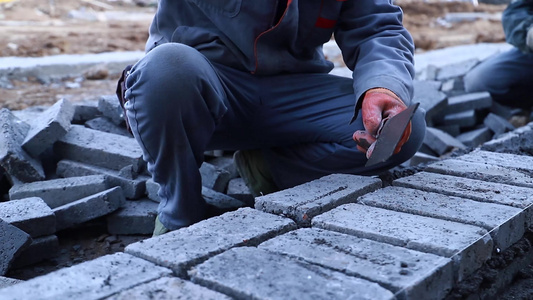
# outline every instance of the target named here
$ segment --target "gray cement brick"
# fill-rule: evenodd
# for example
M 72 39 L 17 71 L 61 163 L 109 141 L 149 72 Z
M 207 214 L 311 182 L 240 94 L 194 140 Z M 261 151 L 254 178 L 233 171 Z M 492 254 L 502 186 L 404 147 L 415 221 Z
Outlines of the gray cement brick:
M 289 219 L 265 213 L 249 208 L 243 208 L 236 211 L 226 213 L 220 216 L 211 218 L 163 235 L 128 245 L 124 250 L 128 253 L 140 257 L 171 269 L 179 276 L 186 276 L 187 269 L 194 265 L 199 263 L 210 257 L 233 247 L 248 245 L 256 245 L 272 237 L 295 229 L 296 225 Z
M 453 273 L 451 259 L 439 256 L 420 252 L 339 233 L 314 228 L 312 229 L 301 229 L 279 236 L 260 244 L 259 248 L 296 258 L 350 275 L 378 283 L 382 286 L 394 292 L 399 299 L 443 299 L 453 286 Z
M 18 268 L 28 266 L 55 257 L 59 252 L 59 243 L 58 239 L 56 235 L 48 235 L 50 236 L 39 237 L 34 239 L 27 249 L 23 250 L 16 258 L 13 262 L 13 268 Z
M 415 250 L 451 258 L 454 263 L 454 276 L 456 281 L 460 281 L 477 269 L 490 258 L 493 248 L 493 243 L 492 239 L 485 229 L 476 226 L 394 211 L 357 204 L 346 204 L 314 218 L 312 226 L 349 234 Z
M 152 178 L 151 178 L 146 181 L 146 194 L 149 199 L 158 203 L 161 201 L 160 196 L 159 198 L 158 193 L 160 186 L 160 185 L 154 182 Z
M 486 229 L 490 233 L 496 247 L 503 251 L 522 238 L 526 230 L 526 223 L 525 214 L 522 213 L 522 209 L 491 203 L 481 202 L 452 196 L 400 187 L 388 187 L 369 194 L 365 195 L 359 199 L 359 203 L 376 207 L 407 213 L 478 226 Z
M 202 195 L 204 199 L 207 203 L 220 209 L 224 211 L 233 210 L 246 206 L 245 203 L 235 198 L 229 196 L 223 193 L 217 192 L 213 190 L 206 187 L 202 187 Z
M 446 108 L 448 99 L 447 95 L 440 91 L 439 91 L 441 83 L 437 81 L 425 81 L 415 80 L 413 83 L 414 91 L 414 95 L 412 101 L 414 103 L 419 102 L 421 107 L 426 111 L 426 121 L 431 125 L 435 120 Z
M 225 155 L 206 160 L 206 161 L 211 164 L 218 168 L 226 171 L 230 173 L 230 177 L 231 179 L 235 178 L 239 176 L 237 169 L 232 156 Z
M 120 103 L 116 95 L 104 95 L 99 98 L 98 103 L 98 110 L 113 123 L 117 125 L 120 125 L 125 123 L 123 112 L 122 108 L 120 107 Z
M 94 175 L 90 176 L 63 178 L 41 181 L 40 181 L 13 186 L 9 191 L 9 196 L 11 200 L 32 197 L 39 197 L 51 208 L 55 208 L 69 203 L 84 197 L 101 192 L 109 188 L 105 176 L 99 175 Z
M 144 165 L 142 158 L 142 151 L 135 139 L 119 135 L 94 130 L 78 125 L 72 125 L 68 133 L 62 138 L 54 144 L 54 150 L 56 154 L 62 158 L 115 170 L 119 170 L 128 165 L 135 165 L 140 166 Z
M 484 125 L 488 127 L 496 135 L 498 135 L 515 129 L 514 126 L 505 119 L 495 114 L 491 113 L 490 112 L 484 120 Z
M 533 178 L 524 172 L 516 169 L 494 165 L 492 162 L 488 163 L 478 163 L 455 159 L 448 159 L 430 164 L 425 170 L 431 172 L 461 177 L 505 184 L 533 188 Z
M 447 113 L 456 113 L 462 111 L 470 110 L 474 109 L 475 110 L 487 108 L 490 108 L 492 104 L 492 98 L 488 92 L 478 92 L 476 93 L 471 93 L 450 97 L 448 99 L 448 106 L 446 110 Z
M 51 299 L 101 299 L 133 287 L 171 274 L 170 270 L 160 267 L 141 259 L 122 253 L 108 255 L 67 268 L 61 269 L 0 290 L 0 300 Z
M 452 136 L 455 137 L 461 133 L 461 129 L 459 125 L 455 125 L 440 125 L 433 127 L 435 128 L 442 131 L 447 133 Z
M 529 188 L 510 185 L 466 178 L 427 172 L 420 172 L 413 175 L 401 178 L 392 182 L 394 186 L 406 187 L 430 192 L 434 192 L 446 195 L 472 199 L 478 201 L 511 206 L 525 210 L 530 208 L 533 203 L 531 196 L 533 193 L 533 189 Z
M 32 157 L 37 157 L 67 133 L 71 125 L 71 121 L 74 114 L 74 107 L 68 100 L 64 99 L 58 101 L 38 117 L 31 122 L 31 128 L 27 134 L 22 144 L 23 149 L 27 151 Z
M 28 125 L 34 120 L 40 117 L 44 111 L 48 109 L 50 107 L 48 106 L 41 105 L 37 105 L 35 106 L 31 106 L 22 110 L 15 110 L 11 111 L 12 114 L 23 122 L 28 124 Z
M 464 94 L 465 92 L 464 82 L 463 77 L 455 77 L 457 78 L 453 78 L 445 80 L 444 81 L 440 90 L 450 97 Z
M 346 203 L 355 202 L 358 197 L 364 194 L 374 191 L 383 185 L 380 179 L 362 176 L 343 174 L 333 174 L 292 188 L 256 198 L 255 204 L 255 208 L 263 211 L 279 215 L 288 216 L 301 226 L 309 226 L 312 218 L 321 213 Z
M 240 200 L 249 206 L 254 206 L 254 197 L 251 193 L 249 189 L 242 178 L 238 177 L 238 178 L 231 179 L 228 184 L 228 187 L 226 193 L 229 196 L 237 199 Z
M 447 125 L 457 125 L 460 127 L 470 127 L 476 125 L 477 123 L 476 111 L 474 110 L 467 110 L 467 111 L 456 113 L 451 114 L 447 114 L 444 118 L 444 124 Z
M 120 176 L 120 171 L 113 170 L 95 166 L 69 160 L 62 160 L 58 162 L 56 172 L 58 176 L 65 177 L 75 177 L 97 175 L 104 175 L 109 186 L 120 186 L 122 189 L 125 197 L 129 199 L 139 199 L 145 196 L 146 188 L 145 184 L 149 177 L 141 175 L 134 179 L 130 179 Z
M 394 294 L 376 284 L 363 279 L 352 277 L 318 266 L 294 260 L 278 254 L 251 247 L 241 247 L 229 250 L 206 261 L 189 272 L 193 282 L 199 283 L 210 288 L 223 292 L 237 299 L 297 299 L 301 298 L 318 299 L 350 299 L 355 297 L 359 299 L 394 299 Z M 228 265 L 232 265 L 231 272 L 228 272 Z
M 30 244 L 32 239 L 28 234 L 14 226 L 0 219 L 0 241 L 3 241 L 0 244 L 0 277 L 6 274 L 14 258 L 25 248 Z
M 112 122 L 111 120 L 105 117 L 98 117 L 85 122 L 85 126 L 91 129 L 92 129 L 109 133 L 121 135 L 129 137 L 131 137 L 131 135 L 127 130 L 125 127 L 121 127 Z
M 58 207 L 53 210 L 56 216 L 57 226 L 57 230 L 62 230 L 93 219 L 104 216 L 116 210 L 124 204 L 125 199 L 120 187 L 115 187 L 108 190 L 81 199 L 62 206 Z
M 485 143 L 481 146 L 482 151 L 483 150 L 498 152 L 506 152 L 511 153 L 516 151 L 516 149 L 522 149 L 525 151 L 533 150 L 533 130 L 532 128 L 533 124 L 530 123 L 522 127 L 516 129 L 511 132 L 505 133 L 497 137 L 492 140 Z
M 231 298 L 225 295 L 208 289 L 197 284 L 177 278 L 168 277 L 165 277 L 149 282 L 121 292 L 105 299 L 108 300 L 121 300 L 144 299 L 171 300 L 194 300 L 198 299 L 205 300 L 230 300 Z
M 452 150 L 456 148 L 460 149 L 465 148 L 465 145 L 455 138 L 448 134 L 440 130 L 431 127 L 427 127 L 426 132 L 423 143 L 427 146 L 439 156 Z
M 98 101 L 83 101 L 74 103 L 74 113 L 72 123 L 81 124 L 85 123 L 87 121 L 95 118 L 101 114 L 98 109 Z
M 22 143 L 26 135 L 30 129 L 30 126 L 14 116 L 8 109 L 0 109 L 0 124 L 2 124 L 2 131 L 0 135 L 0 167 L 2 167 L 10 177 L 17 181 L 24 182 L 30 182 L 44 180 L 45 176 L 43 168 L 39 160 L 33 158 L 21 148 Z
M 412 166 L 416 166 L 422 164 L 426 164 L 431 163 L 437 161 L 439 161 L 439 158 L 432 155 L 430 155 L 420 152 L 416 152 L 414 156 L 410 159 L 410 161 L 409 165 Z
M 23 280 L 22 280 L 11 278 L 0 276 L 0 289 L 17 284 L 23 282 Z
M 443 66 L 438 71 L 436 79 L 442 81 L 450 79 L 459 77 L 460 78 L 464 77 L 467 73 L 469 71 L 475 66 L 479 63 L 479 59 L 474 58 L 472 59 L 468 59 L 464 61 L 459 62 Z
M 506 120 L 510 119 L 511 117 L 519 114 L 523 114 L 525 112 L 521 109 L 503 105 L 495 101 L 493 101 L 490 111 L 498 116 L 502 117 Z
M 476 150 L 464 155 L 457 158 L 460 160 L 468 161 L 478 163 L 489 163 L 495 165 L 514 169 L 525 170 L 533 172 L 533 157 L 529 156 L 511 154 L 507 153 L 498 153 L 487 151 L 480 150 Z
M 231 177 L 230 173 L 225 170 L 206 162 L 204 162 L 200 168 L 200 172 L 202 179 L 202 185 L 218 192 L 224 192 Z
M 213 190 L 204 186 L 202 186 L 201 192 L 204 199 L 207 203 L 218 208 L 223 211 L 232 210 L 246 206 L 246 203 L 240 200 L 222 193 Z M 155 183 L 153 179 L 149 179 L 146 183 L 147 195 L 150 200 L 160 203 L 161 199 L 158 195 L 159 188 L 159 184 Z
M 476 129 L 471 131 L 465 132 L 457 136 L 456 139 L 463 143 L 465 145 L 469 147 L 476 147 L 483 143 L 488 141 L 492 139 L 493 134 L 490 129 L 486 127 L 481 127 L 483 128 Z
M 126 235 L 133 234 L 151 234 L 154 229 L 155 219 L 157 215 L 157 208 L 158 204 L 148 199 L 143 199 L 135 201 L 126 201 L 122 208 L 107 216 L 107 229 L 110 234 L 122 234 Z
M 17 227 L 27 233 L 32 237 L 36 237 L 53 234 L 56 232 L 56 221 L 54 213 L 42 199 L 37 197 L 31 197 L 22 199 L 5 202 L 0 202 L 0 218 L 9 223 Z

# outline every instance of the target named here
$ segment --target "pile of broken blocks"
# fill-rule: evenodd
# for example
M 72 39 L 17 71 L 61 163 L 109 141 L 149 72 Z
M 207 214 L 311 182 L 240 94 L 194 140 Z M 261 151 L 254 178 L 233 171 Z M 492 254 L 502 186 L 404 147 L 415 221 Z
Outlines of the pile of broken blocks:
M 0 197 L 0 240 L 7 242 L 0 244 L 0 277 L 10 269 L 36 263 L 54 256 L 58 248 L 57 232 L 78 226 L 90 220 L 105 217 L 109 234 L 150 234 L 153 230 L 158 198 L 158 185 L 151 180 L 142 157 L 142 151 L 125 127 L 121 110 L 115 95 L 101 97 L 98 101 L 77 103 L 61 100 L 48 108 L 34 107 L 20 111 L 0 110 L 1 133 L 0 138 Z M 463 82 L 464 75 L 480 61 L 474 60 L 438 68 L 429 66 L 423 78 L 415 81 L 414 102 L 419 102 L 426 111 L 427 131 L 423 147 L 404 167 L 440 160 L 458 149 L 474 148 L 483 143 L 515 128 L 509 121 L 514 116 L 528 116 L 526 112 L 494 103 L 487 92 L 465 93 Z M 236 171 L 231 154 L 220 151 L 206 152 L 206 161 L 201 167 L 204 199 L 222 211 L 234 210 L 240 207 L 253 207 L 254 200 Z

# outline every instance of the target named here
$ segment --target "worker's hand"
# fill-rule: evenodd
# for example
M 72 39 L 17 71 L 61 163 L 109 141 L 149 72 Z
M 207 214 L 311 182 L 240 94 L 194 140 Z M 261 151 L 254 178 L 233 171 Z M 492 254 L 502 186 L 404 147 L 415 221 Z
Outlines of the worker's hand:
M 527 32 L 527 34 L 526 43 L 530 50 L 533 51 L 533 26 L 531 26 Z
M 362 113 L 363 123 L 365 130 L 358 130 L 353 134 L 353 138 L 357 144 L 357 149 L 365 153 L 368 159 L 371 156 L 381 126 L 383 121 L 394 116 L 407 108 L 407 107 L 392 91 L 382 88 L 376 88 L 367 91 L 362 101 Z M 410 122 L 400 140 L 394 152 L 395 154 L 400 151 L 402 146 L 407 142 L 411 133 L 411 122 Z

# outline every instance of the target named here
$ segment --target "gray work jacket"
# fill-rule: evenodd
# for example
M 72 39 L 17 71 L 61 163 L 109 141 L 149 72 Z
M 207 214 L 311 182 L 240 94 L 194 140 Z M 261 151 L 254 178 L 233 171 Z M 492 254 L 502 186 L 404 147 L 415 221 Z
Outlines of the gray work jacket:
M 174 42 L 181 43 L 194 47 L 212 61 L 262 76 L 289 73 L 308 73 L 317 72 L 326 73 L 332 70 L 333 64 L 324 57 L 322 45 L 330 40 L 333 34 L 342 52 L 345 63 L 353 71 L 355 96 L 357 100 L 370 88 L 383 87 L 393 91 L 405 102 L 410 102 L 413 93 L 412 84 L 414 73 L 413 60 L 414 46 L 412 38 L 402 24 L 402 10 L 387 0 L 288 0 L 284 3 L 279 0 L 160 0 L 157 11 L 149 31 L 150 35 L 146 45 L 146 52 L 163 43 Z M 279 3 L 283 3 L 281 9 L 278 9 Z

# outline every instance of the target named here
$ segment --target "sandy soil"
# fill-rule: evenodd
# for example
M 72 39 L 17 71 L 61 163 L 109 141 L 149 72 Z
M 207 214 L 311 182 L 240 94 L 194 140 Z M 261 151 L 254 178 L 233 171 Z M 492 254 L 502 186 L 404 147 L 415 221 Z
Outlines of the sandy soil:
M 143 50 L 149 24 L 156 8 L 156 0 L 0 0 L 0 56 L 10 56 L 33 57 L 47 55 L 97 53 L 112 51 L 124 51 Z M 404 23 L 413 36 L 418 51 L 423 51 L 461 44 L 469 44 L 479 42 L 503 42 L 504 38 L 498 14 L 503 10 L 505 6 L 481 4 L 476 6 L 466 2 L 445 2 L 413 0 L 399 0 L 395 2 L 404 10 Z M 28 81 L 13 82 L 14 87 L 10 89 L 3 89 L 0 98 L 0 108 L 21 109 L 35 105 L 51 105 L 63 97 L 73 101 L 94 99 L 101 95 L 113 93 L 118 74 L 108 74 L 95 80 L 86 78 L 67 78 L 60 82 L 43 84 L 31 77 Z M 451 13 L 464 13 L 467 12 L 484 13 L 483 17 L 473 21 L 457 22 L 448 22 L 445 18 Z M 71 85 L 76 79 L 78 84 Z

